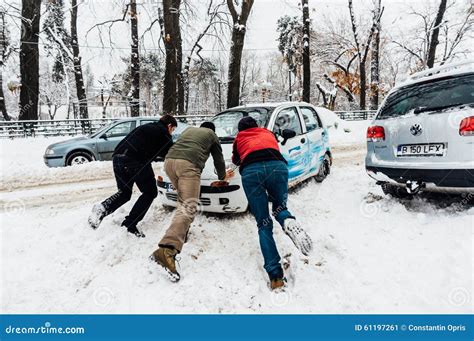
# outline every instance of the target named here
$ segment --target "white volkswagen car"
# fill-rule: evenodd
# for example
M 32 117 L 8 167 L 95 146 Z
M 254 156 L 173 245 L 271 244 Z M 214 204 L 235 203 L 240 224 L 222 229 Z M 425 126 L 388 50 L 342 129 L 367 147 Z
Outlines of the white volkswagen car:
M 376 180 L 385 193 L 398 197 L 410 197 L 420 191 L 474 192 L 474 60 L 466 62 L 441 66 L 412 75 L 408 81 L 395 87 L 388 95 L 382 104 L 372 125 L 367 132 L 367 144 L 366 169 L 369 175 Z
M 322 122 L 320 113 L 325 114 L 327 109 L 315 107 L 303 102 L 287 102 L 283 103 L 263 103 L 232 108 L 218 114 L 210 120 L 216 125 L 216 133 L 220 139 L 225 159 L 229 168 L 231 166 L 232 144 L 238 132 L 237 126 L 242 117 L 249 116 L 255 118 L 260 127 L 265 127 L 274 132 L 280 142 L 280 149 L 282 154 L 288 162 L 289 174 L 289 185 L 292 186 L 311 177 L 315 177 L 317 181 L 322 181 L 329 174 L 332 161 L 327 129 Z M 212 157 L 210 157 L 206 164 L 201 177 L 201 185 L 200 210 L 208 212 L 224 213 L 243 212 L 247 210 L 248 203 L 242 187 L 240 174 L 236 173 L 227 186 L 219 187 L 212 186 L 218 179 L 214 169 Z M 177 194 L 165 173 L 160 172 L 157 180 L 160 199 L 165 206 L 177 206 Z

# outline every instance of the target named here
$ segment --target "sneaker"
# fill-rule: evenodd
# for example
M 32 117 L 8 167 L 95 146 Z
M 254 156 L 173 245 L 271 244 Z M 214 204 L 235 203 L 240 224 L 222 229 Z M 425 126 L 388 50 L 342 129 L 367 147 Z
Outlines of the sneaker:
M 308 234 L 303 230 L 299 224 L 295 219 L 290 218 L 285 220 L 283 228 L 284 232 L 288 235 L 293 242 L 296 247 L 304 254 L 302 255 L 308 256 L 311 251 L 312 247 L 312 241 Z
M 100 203 L 93 205 L 92 211 L 88 219 L 89 226 L 93 229 L 97 229 L 102 221 L 106 215 L 106 210 L 104 206 Z
M 142 232 L 138 230 L 136 226 L 129 226 L 131 227 L 127 227 L 127 229 L 128 233 L 132 234 L 139 238 L 145 238 L 145 234 Z
M 178 252 L 174 249 L 170 248 L 161 247 L 154 251 L 150 258 L 163 268 L 167 274 L 169 279 L 173 282 L 178 282 L 180 279 L 180 275 L 176 269 L 176 261 L 175 259 Z
M 285 279 L 283 278 L 274 278 L 276 279 L 272 279 L 271 278 L 270 285 L 271 290 L 274 290 L 282 288 L 285 286 Z

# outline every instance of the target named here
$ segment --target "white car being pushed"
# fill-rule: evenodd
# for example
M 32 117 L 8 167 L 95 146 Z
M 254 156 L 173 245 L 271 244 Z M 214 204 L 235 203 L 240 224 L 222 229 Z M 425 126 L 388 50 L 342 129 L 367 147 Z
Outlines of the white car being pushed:
M 329 174 L 332 161 L 327 129 L 323 124 L 318 112 L 327 109 L 319 108 L 303 102 L 287 102 L 283 103 L 262 103 L 232 108 L 216 115 L 210 120 L 216 125 L 216 133 L 220 140 L 228 169 L 232 165 L 231 160 L 233 142 L 238 132 L 238 122 L 245 116 L 251 116 L 258 122 L 259 126 L 264 127 L 274 132 L 279 141 L 281 153 L 288 162 L 289 176 L 289 185 L 292 186 L 311 177 L 315 177 L 317 181 L 322 181 Z M 220 213 L 232 213 L 243 212 L 247 211 L 248 203 L 241 182 L 240 175 L 237 171 L 235 176 L 230 179 L 227 186 L 216 186 L 212 184 L 218 181 L 214 167 L 212 157 L 209 157 L 201 177 L 200 211 Z M 177 206 L 177 194 L 166 174 L 162 171 L 158 176 L 157 181 L 160 200 L 166 206 Z

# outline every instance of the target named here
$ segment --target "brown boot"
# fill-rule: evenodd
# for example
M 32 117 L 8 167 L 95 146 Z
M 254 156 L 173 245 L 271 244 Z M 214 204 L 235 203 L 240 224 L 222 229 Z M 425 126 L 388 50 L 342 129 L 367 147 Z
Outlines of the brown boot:
M 283 278 L 278 278 L 274 279 L 271 279 L 270 285 L 271 289 L 271 290 L 275 290 L 281 288 L 285 286 L 285 282 Z
M 156 263 L 163 267 L 167 274 L 169 279 L 173 282 L 178 282 L 180 279 L 180 274 L 177 272 L 176 267 L 175 258 L 178 252 L 174 249 L 161 247 L 154 251 L 151 257 Z

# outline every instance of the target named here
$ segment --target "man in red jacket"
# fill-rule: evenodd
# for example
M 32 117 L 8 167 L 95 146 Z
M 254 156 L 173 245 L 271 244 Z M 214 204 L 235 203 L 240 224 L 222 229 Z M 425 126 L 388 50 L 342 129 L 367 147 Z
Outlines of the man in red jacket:
M 278 142 L 274 134 L 265 128 L 259 128 L 257 122 L 251 117 L 247 116 L 241 119 L 238 125 L 239 132 L 233 144 L 233 163 L 240 166 L 243 187 L 248 200 L 250 209 L 255 218 L 257 223 L 261 250 L 264 258 L 264 267 L 270 277 L 270 286 L 272 290 L 283 287 L 285 282 L 278 252 L 272 232 L 273 224 L 269 211 L 269 202 L 272 202 L 272 214 L 295 245 L 304 255 L 308 255 L 312 248 L 312 240 L 300 226 L 287 208 L 288 188 L 288 170 L 286 161 L 279 150 Z

